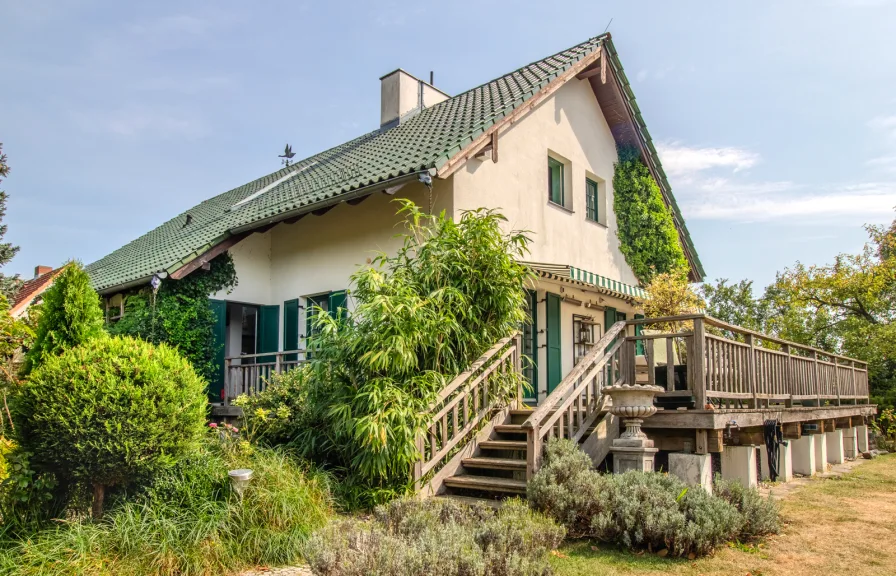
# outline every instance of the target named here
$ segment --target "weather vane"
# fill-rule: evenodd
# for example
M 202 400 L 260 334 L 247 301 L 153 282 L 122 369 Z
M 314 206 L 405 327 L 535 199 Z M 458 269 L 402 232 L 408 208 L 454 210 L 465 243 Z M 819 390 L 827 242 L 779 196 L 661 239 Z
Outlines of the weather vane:
M 289 167 L 291 159 L 296 155 L 292 151 L 291 146 L 287 143 L 285 147 L 284 153 L 277 157 L 283 158 L 282 163 L 284 166 Z

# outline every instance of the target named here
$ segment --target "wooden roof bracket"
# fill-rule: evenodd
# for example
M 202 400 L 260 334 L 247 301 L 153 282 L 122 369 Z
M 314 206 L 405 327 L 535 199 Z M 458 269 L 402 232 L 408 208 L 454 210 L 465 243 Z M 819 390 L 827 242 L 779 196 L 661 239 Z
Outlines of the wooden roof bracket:
M 196 270 L 201 268 L 219 255 L 235 245 L 247 237 L 251 233 L 243 233 L 229 236 L 205 252 L 179 268 L 169 275 L 170 279 L 178 280 L 182 279 Z

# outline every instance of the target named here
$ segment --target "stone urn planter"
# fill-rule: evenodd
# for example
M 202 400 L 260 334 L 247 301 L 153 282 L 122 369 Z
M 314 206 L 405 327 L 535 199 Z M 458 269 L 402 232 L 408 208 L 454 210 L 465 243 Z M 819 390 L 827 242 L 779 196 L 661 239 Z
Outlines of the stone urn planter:
M 637 470 L 649 472 L 654 471 L 654 457 L 657 451 L 653 444 L 641 430 L 642 420 L 656 413 L 656 408 L 653 403 L 654 397 L 665 390 L 661 387 L 646 385 L 619 385 L 604 388 L 603 393 L 609 395 L 612 400 L 612 404 L 609 409 L 611 414 L 622 419 L 626 428 L 619 438 L 613 441 L 610 450 L 613 455 L 614 473 L 621 473 L 631 470 Z

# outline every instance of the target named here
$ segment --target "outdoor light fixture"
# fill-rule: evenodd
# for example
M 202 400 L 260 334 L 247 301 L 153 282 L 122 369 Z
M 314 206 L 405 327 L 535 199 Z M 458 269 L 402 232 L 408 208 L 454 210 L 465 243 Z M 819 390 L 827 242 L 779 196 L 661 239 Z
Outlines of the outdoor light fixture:
M 233 488 L 240 498 L 242 498 L 244 491 L 249 484 L 253 476 L 253 470 L 249 469 L 236 469 L 228 472 Z

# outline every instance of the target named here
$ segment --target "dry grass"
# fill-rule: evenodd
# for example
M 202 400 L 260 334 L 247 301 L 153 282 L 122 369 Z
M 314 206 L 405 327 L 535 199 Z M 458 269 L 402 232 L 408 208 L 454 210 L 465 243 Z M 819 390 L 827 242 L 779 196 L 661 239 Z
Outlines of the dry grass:
M 758 545 L 735 545 L 716 552 L 714 556 L 691 561 L 660 558 L 651 554 L 638 555 L 580 542 L 566 546 L 551 559 L 556 576 L 570 576 L 582 574 L 624 575 L 793 576 L 828 574 L 847 574 L 851 576 L 880 576 L 896 574 L 896 455 L 888 455 L 862 464 L 843 476 L 813 480 L 787 492 L 781 503 L 785 524 L 783 532 Z

